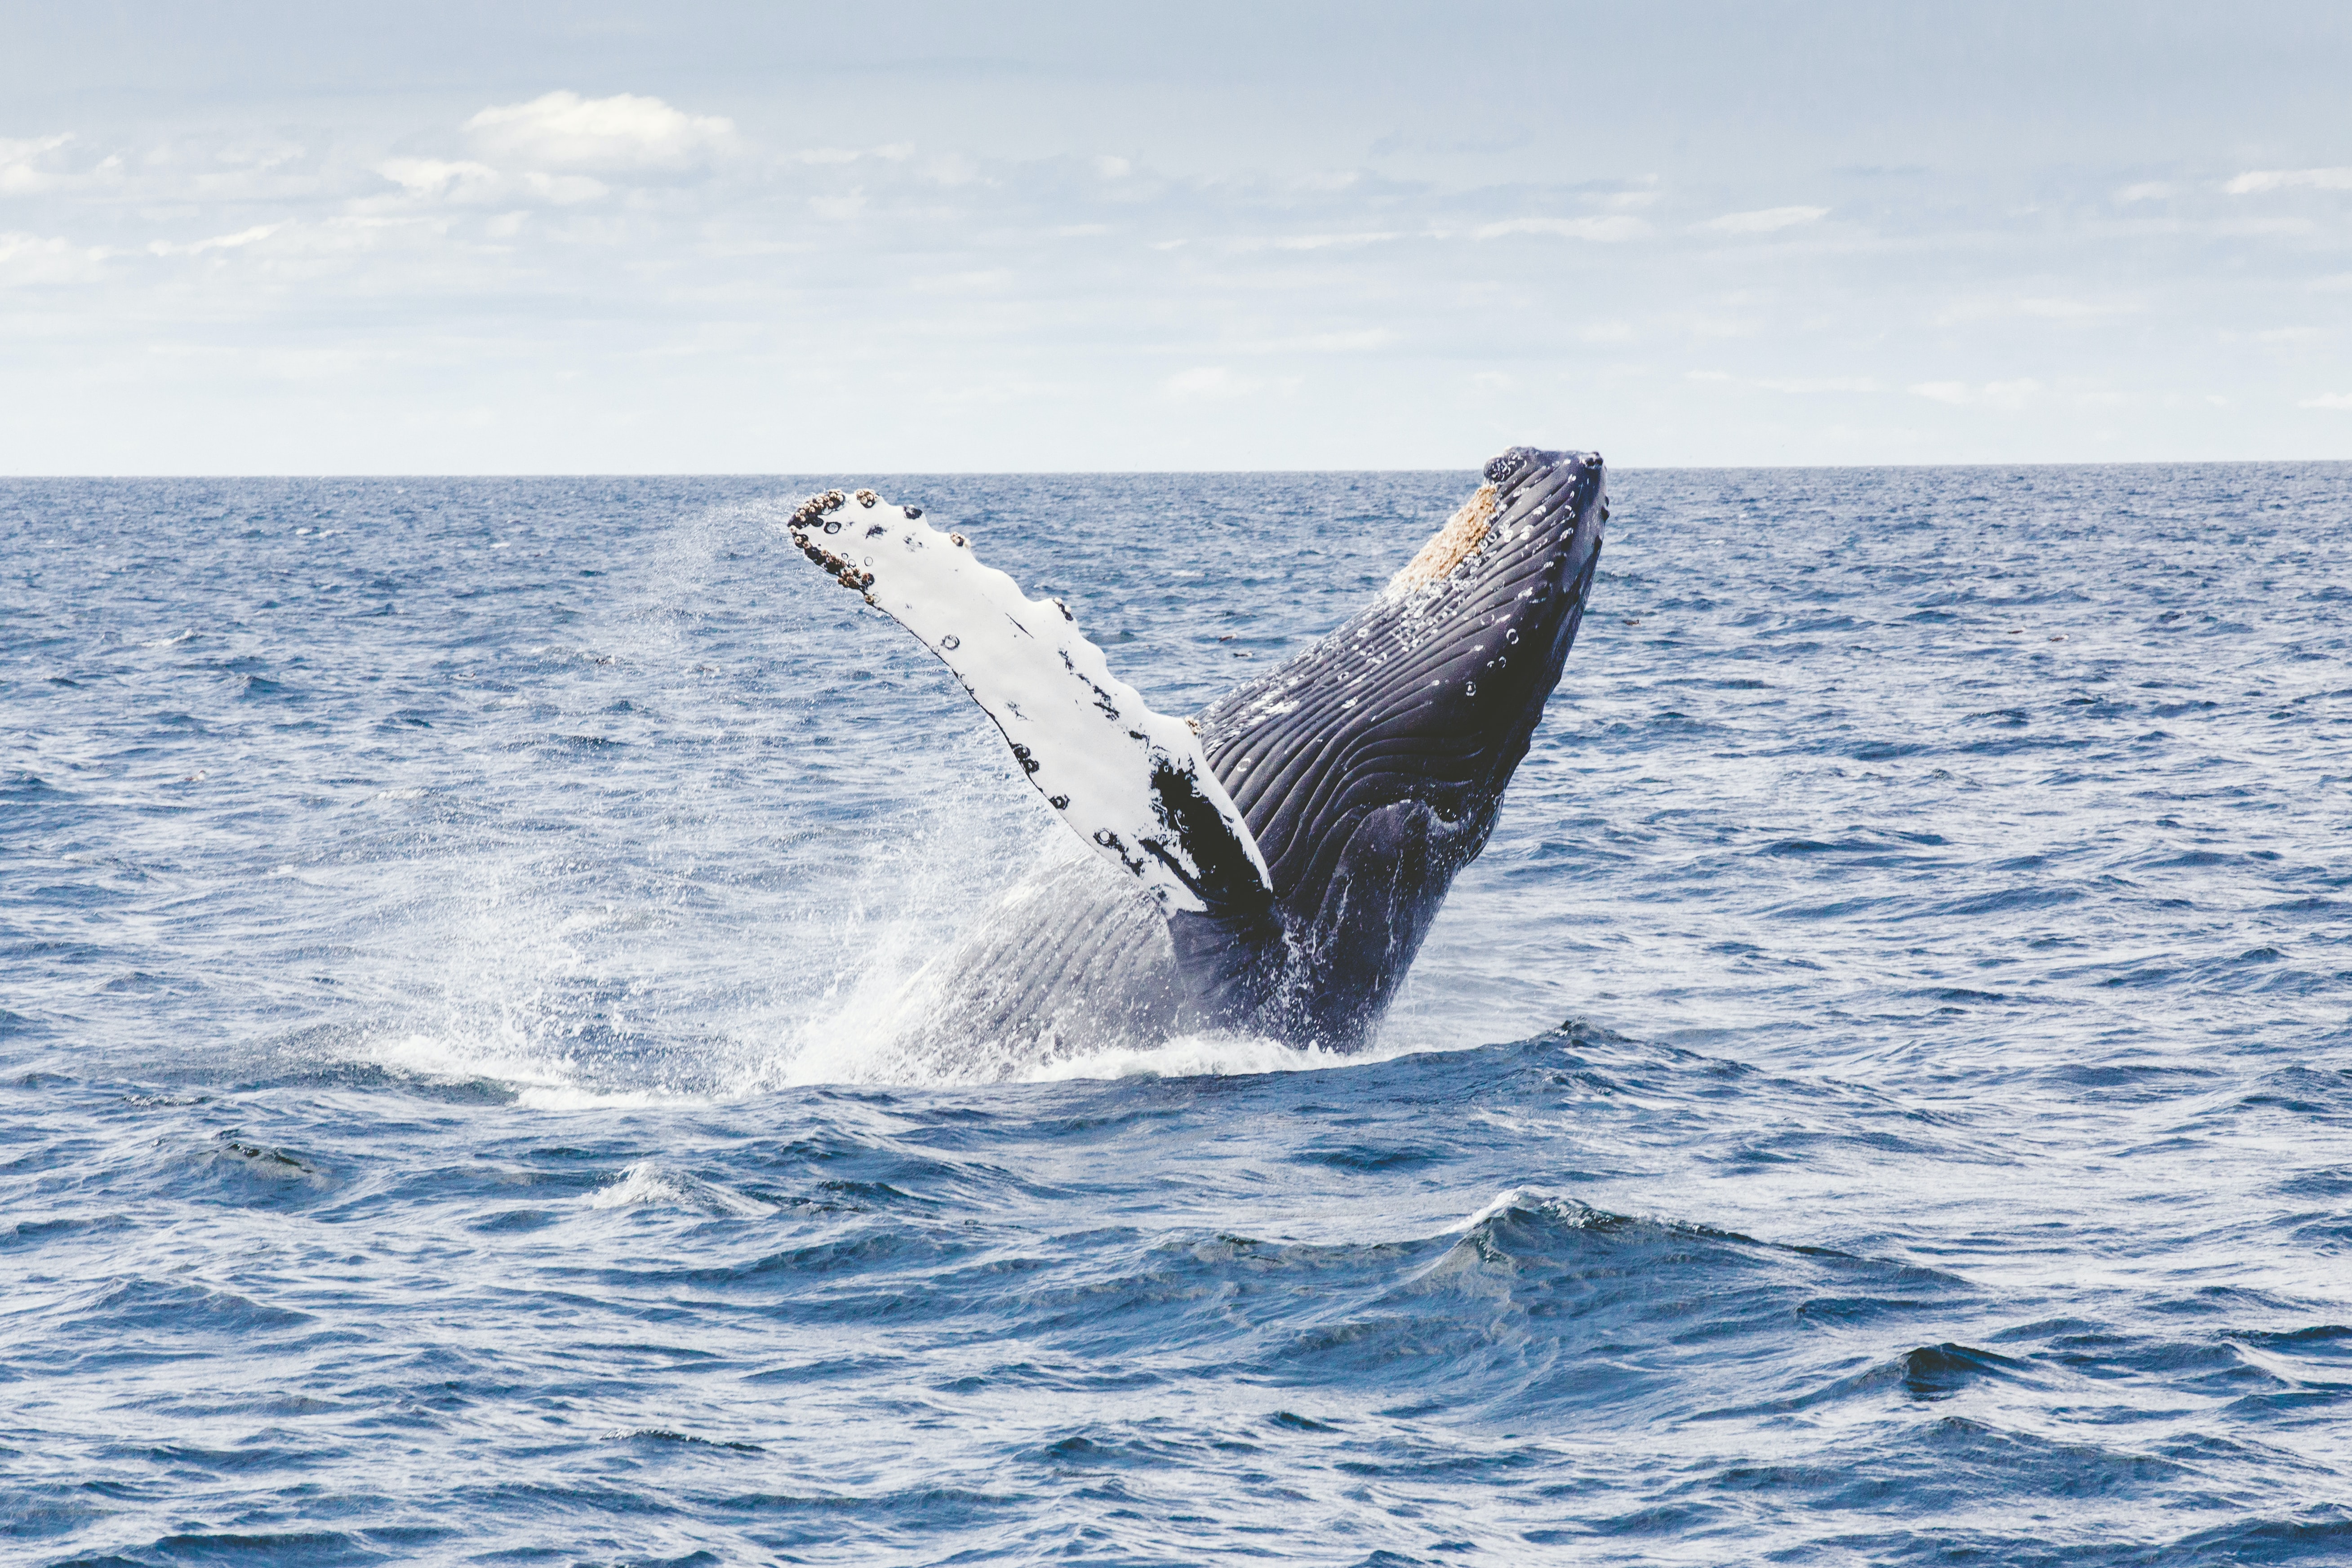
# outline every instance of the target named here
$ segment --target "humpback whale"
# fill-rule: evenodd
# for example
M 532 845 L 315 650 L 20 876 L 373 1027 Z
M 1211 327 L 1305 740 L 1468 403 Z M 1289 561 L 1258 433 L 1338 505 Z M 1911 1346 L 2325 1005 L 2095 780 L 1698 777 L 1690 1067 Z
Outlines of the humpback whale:
M 1476 489 L 1369 605 L 1305 652 L 1188 719 L 1160 714 L 1115 674 L 1059 600 L 1029 600 L 1009 576 L 977 562 L 967 540 L 867 489 L 813 495 L 790 516 L 793 543 L 837 582 L 898 621 L 947 666 L 1001 731 L 1031 784 L 1092 853 L 1047 867 L 1013 889 L 980 929 L 935 958 L 915 983 L 927 1002 L 906 1043 L 928 1055 L 962 1050 L 1009 1064 L 1207 1031 L 1243 1032 L 1341 1051 L 1362 1044 L 1394 997 L 1456 873 L 1481 851 L 1573 643 L 1592 584 L 1609 507 L 1601 456 L 1516 447 L 1487 462 Z

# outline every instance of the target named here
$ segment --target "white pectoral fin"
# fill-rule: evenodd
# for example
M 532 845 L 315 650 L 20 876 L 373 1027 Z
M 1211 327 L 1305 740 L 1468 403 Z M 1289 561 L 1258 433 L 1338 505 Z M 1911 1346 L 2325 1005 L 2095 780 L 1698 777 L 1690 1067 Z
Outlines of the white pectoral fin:
M 1188 721 L 1158 713 L 1109 670 L 1102 651 L 1078 631 L 1068 610 L 1056 601 L 1027 599 L 1008 574 L 978 563 L 961 534 L 940 532 L 920 520 L 920 510 L 885 503 L 869 489 L 850 497 L 835 490 L 804 502 L 792 518 L 793 540 L 813 561 L 900 623 L 950 668 L 1005 736 L 1029 781 L 1069 826 L 1155 896 L 1164 912 L 1249 913 L 1271 901 L 1271 879 L 1249 828 L 1209 764 Z

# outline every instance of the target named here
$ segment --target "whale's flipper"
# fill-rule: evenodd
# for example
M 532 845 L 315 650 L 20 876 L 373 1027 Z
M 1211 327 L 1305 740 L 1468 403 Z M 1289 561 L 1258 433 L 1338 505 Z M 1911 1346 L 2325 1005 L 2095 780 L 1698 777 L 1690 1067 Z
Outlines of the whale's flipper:
M 1028 600 L 1006 573 L 980 564 L 961 534 L 942 533 L 919 521 L 920 509 L 887 504 L 869 489 L 835 490 L 804 500 L 790 521 L 793 543 L 839 581 L 895 618 L 950 668 L 1005 736 L 1030 781 L 1070 827 L 1151 893 L 1166 915 L 1203 914 L 1218 923 L 1255 924 L 1272 906 L 1272 880 L 1250 829 L 1204 756 L 1190 722 L 1154 712 L 1132 688 L 1109 672 L 1102 651 L 1077 630 L 1069 611 L 1056 600 Z

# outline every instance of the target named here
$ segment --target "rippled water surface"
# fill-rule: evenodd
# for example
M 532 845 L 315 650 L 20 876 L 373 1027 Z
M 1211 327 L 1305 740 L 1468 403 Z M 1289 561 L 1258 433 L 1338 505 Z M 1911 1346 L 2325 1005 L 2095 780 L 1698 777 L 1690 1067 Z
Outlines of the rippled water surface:
M 1622 472 L 1592 614 L 1485 857 L 1463 876 L 1378 1047 L 1352 1059 L 1209 1038 L 960 1084 L 893 1053 L 881 1023 L 905 979 L 1059 831 L 943 668 L 792 554 L 779 524 L 814 479 L 0 482 L 0 1557 L 13 1563 L 2229 1563 L 2352 1560 L 2352 467 Z M 1175 712 L 1303 647 L 1385 579 L 1468 487 L 1468 474 L 908 478 L 891 482 L 1031 588 L 1065 595 L 1123 674 Z

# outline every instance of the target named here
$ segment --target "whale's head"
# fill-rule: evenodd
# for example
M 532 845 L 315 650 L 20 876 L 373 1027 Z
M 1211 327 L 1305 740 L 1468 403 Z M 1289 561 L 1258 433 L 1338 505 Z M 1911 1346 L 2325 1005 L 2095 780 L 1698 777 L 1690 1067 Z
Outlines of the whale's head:
M 1290 1002 L 1297 1034 L 1352 1045 L 1386 1008 L 1457 871 L 1479 852 L 1494 825 L 1504 789 L 1528 746 L 1581 620 L 1608 513 L 1604 464 L 1598 454 L 1512 448 L 1487 463 L 1477 489 L 1370 605 L 1292 662 L 1218 701 L 1200 717 L 1203 750 L 1248 824 L 1266 863 L 1296 971 L 1317 978 Z

